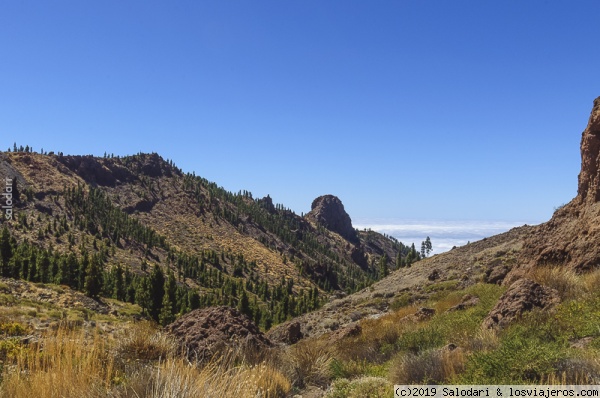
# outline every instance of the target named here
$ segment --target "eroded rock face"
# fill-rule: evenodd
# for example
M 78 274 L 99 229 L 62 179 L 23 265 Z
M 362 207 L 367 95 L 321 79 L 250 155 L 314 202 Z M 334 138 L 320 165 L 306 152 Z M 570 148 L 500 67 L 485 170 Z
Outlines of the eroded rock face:
M 358 242 L 358 236 L 355 229 L 353 227 L 350 217 L 346 212 L 340 199 L 332 195 L 325 195 L 317 198 L 312 202 L 311 210 L 305 217 L 321 225 L 330 230 L 339 234 L 350 242 Z
M 536 308 L 545 309 L 551 308 L 560 302 L 559 296 L 556 290 L 541 285 L 529 279 L 524 278 L 513 283 L 505 293 L 501 297 L 493 308 L 483 322 L 483 327 L 490 329 L 502 329 L 520 317 L 526 312 Z
M 591 204 L 600 201 L 600 96 L 594 101 L 594 105 L 586 128 L 582 134 L 581 147 L 581 171 L 579 175 L 578 194 L 578 198 L 581 203 Z
M 595 100 L 587 126 L 582 135 L 581 144 L 581 170 L 579 176 L 578 194 L 572 201 L 555 212 L 551 220 L 536 227 L 532 234 L 525 240 L 521 257 L 519 262 L 521 266 L 511 272 L 503 283 L 506 284 L 519 278 L 518 273 L 522 273 L 523 269 L 530 266 L 563 266 L 582 271 L 593 269 L 600 266 L 600 97 Z
M 234 308 L 223 306 L 195 310 L 181 317 L 165 328 L 175 337 L 183 351 L 187 353 L 189 360 L 209 360 L 227 348 L 238 347 L 245 349 L 251 349 L 259 351 L 271 346 L 272 344 L 249 318 Z

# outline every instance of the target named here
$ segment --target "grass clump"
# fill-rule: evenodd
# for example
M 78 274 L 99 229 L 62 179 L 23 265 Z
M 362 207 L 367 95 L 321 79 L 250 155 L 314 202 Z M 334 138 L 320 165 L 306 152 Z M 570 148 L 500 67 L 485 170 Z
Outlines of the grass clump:
M 324 396 L 324 398 L 389 398 L 393 392 L 393 385 L 384 378 L 367 376 L 352 380 L 345 379 L 341 379 L 334 381 L 328 392 Z
M 444 349 L 438 349 L 436 350 L 431 350 L 417 354 L 400 354 L 393 360 L 390 368 L 389 379 L 395 384 L 439 384 L 451 380 L 463 371 L 465 361 L 465 357 L 462 349 L 456 349 L 452 350 Z

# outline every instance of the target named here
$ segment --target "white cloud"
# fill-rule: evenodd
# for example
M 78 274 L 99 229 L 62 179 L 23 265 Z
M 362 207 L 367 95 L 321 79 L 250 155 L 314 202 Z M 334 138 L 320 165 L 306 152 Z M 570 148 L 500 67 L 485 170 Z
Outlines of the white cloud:
M 358 230 L 369 229 L 392 236 L 407 245 L 414 243 L 418 250 L 422 241 L 429 235 L 432 242 L 434 254 L 441 253 L 449 250 L 454 246 L 459 246 L 501 233 L 525 224 L 525 222 L 485 221 L 434 221 L 396 220 L 358 220 L 354 225 Z

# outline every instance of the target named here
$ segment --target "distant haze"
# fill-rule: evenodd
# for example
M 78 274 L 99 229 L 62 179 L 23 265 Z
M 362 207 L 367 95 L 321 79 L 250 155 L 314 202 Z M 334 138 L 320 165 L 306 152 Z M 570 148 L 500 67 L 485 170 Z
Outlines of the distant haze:
M 534 223 L 528 222 L 489 221 L 431 220 L 426 220 L 372 219 L 358 219 L 353 223 L 355 228 L 362 230 L 366 228 L 395 237 L 405 245 L 414 244 L 419 251 L 421 243 L 429 235 L 433 246 L 433 254 L 438 254 L 449 250 L 454 246 L 460 246 L 505 232 L 515 227 Z

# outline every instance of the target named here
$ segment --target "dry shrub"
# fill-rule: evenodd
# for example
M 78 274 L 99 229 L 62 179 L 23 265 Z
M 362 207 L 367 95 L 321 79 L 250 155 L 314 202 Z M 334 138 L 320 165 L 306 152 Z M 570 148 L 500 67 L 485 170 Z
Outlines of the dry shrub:
M 540 284 L 557 290 L 562 300 L 580 298 L 585 291 L 582 288 L 582 276 L 577 274 L 574 270 L 563 267 L 533 267 L 528 273 L 528 277 Z
M 558 363 L 556 372 L 543 379 L 540 384 L 559 385 L 595 385 L 600 383 L 600 360 L 598 357 L 588 356 L 590 357 L 576 358 L 567 358 L 562 360 Z
M 598 286 L 600 286 L 600 268 L 581 276 L 583 280 L 581 286 L 586 292 L 594 293 L 598 293 Z
M 376 319 L 366 319 L 360 322 L 361 332 L 359 336 L 351 337 L 337 341 L 334 347 L 336 357 L 346 361 L 365 361 L 376 363 L 382 363 L 389 359 L 395 350 L 395 346 L 401 334 L 416 327 L 414 321 L 408 318 L 416 312 L 417 307 L 413 306 L 407 306 Z
M 120 340 L 116 348 L 117 356 L 125 361 L 130 360 L 135 360 L 150 361 L 170 358 L 173 357 L 177 350 L 175 341 L 169 336 L 160 330 L 152 323 L 147 321 L 143 321 L 135 324 L 130 328 Z
M 231 357 L 215 360 L 202 367 L 191 364 L 184 358 L 175 358 L 171 354 L 169 341 L 155 329 L 142 326 L 131 330 L 141 332 L 141 336 L 125 338 L 118 346 L 122 351 L 112 349 L 105 338 L 97 334 L 86 337 L 85 332 L 60 328 L 52 334 L 44 337 L 39 343 L 19 350 L 12 362 L 4 367 L 3 381 L 0 390 L 0 396 L 14 398 L 77 397 L 92 398 L 109 396 L 123 398 L 151 398 L 221 397 L 266 398 L 283 397 L 291 390 L 291 384 L 285 376 L 271 365 L 264 363 L 253 366 L 244 364 L 232 365 Z M 138 352 L 153 357 L 158 353 L 168 358 L 160 361 L 134 361 L 137 365 L 119 369 L 114 365 L 114 355 L 120 352 L 131 353 Z M 129 350 L 122 347 L 137 348 Z
M 500 340 L 497 334 L 494 330 L 483 328 L 481 328 L 471 337 L 463 339 L 463 345 L 460 345 L 470 352 L 485 351 L 492 350 L 498 347 Z
M 436 384 L 443 383 L 450 380 L 463 371 L 465 363 L 465 357 L 461 349 L 456 349 L 451 351 L 446 349 L 439 349 L 424 352 L 419 354 L 400 354 L 392 363 L 389 375 L 390 380 L 395 384 Z
M 97 334 L 91 338 L 86 338 L 82 332 L 59 328 L 55 333 L 46 336 L 39 344 L 34 344 L 18 353 L 13 364 L 6 367 L 11 370 L 5 372 L 0 395 L 13 398 L 50 397 L 105 397 L 115 374 L 112 359 L 108 354 L 104 339 Z
M 228 397 L 253 398 L 257 397 L 272 398 L 285 396 L 291 389 L 291 384 L 280 372 L 266 364 L 228 368 L 224 363 L 229 361 L 214 361 L 202 367 L 195 366 L 183 359 L 169 359 L 154 369 L 147 369 L 137 374 L 116 396 L 125 397 L 148 398 L 165 398 Z
M 381 378 L 368 376 L 351 380 L 345 379 L 339 379 L 334 382 L 331 387 L 324 396 L 324 398 L 388 398 L 394 386 L 386 380 Z
M 462 302 L 462 298 L 465 294 L 462 292 L 451 292 L 444 297 L 435 302 L 433 306 L 437 313 L 439 314 L 444 312 L 450 308 L 456 306 Z
M 326 386 L 329 382 L 331 378 L 331 365 L 333 358 L 326 341 L 314 340 L 302 340 L 294 345 L 286 348 L 283 354 L 282 362 L 281 366 L 288 377 L 294 385 L 301 388 L 307 385 L 312 385 L 322 387 Z

